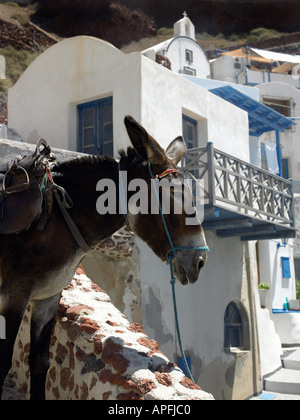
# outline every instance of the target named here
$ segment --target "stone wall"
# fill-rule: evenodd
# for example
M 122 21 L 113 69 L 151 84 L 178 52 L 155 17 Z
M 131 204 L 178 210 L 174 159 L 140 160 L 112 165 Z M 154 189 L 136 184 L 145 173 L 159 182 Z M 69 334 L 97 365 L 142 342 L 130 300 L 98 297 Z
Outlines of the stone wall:
M 51 363 L 46 382 L 46 399 L 53 400 L 154 400 L 184 399 L 209 400 L 213 399 L 212 395 L 203 391 L 184 376 L 183 372 L 164 355 L 159 349 L 158 343 L 148 337 L 140 324 L 132 323 L 115 307 L 110 298 L 100 287 L 91 282 L 80 267 L 76 273 L 72 282 L 63 292 L 51 341 L 50 352 Z M 5 399 L 29 399 L 29 376 L 28 359 L 30 346 L 29 339 L 30 307 L 28 307 L 16 341 L 13 365 L 8 377 L 4 395 Z

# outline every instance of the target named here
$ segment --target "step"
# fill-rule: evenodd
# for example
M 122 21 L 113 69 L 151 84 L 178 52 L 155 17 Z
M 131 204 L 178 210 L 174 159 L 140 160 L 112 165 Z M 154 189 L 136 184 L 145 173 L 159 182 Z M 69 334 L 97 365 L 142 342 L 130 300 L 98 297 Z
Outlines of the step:
M 287 352 L 285 353 L 287 354 L 282 357 L 282 363 L 284 368 L 289 369 L 300 370 L 300 349 L 296 349 Z
M 257 400 L 255 401 L 264 400 L 272 401 L 283 400 L 299 400 L 300 402 L 300 395 L 295 395 L 278 393 L 272 392 L 272 393 L 265 391 L 261 391 L 263 392 L 259 395 L 250 397 L 248 400 Z
M 276 372 L 265 379 L 264 390 L 267 391 L 280 393 L 285 394 L 289 394 L 300 395 L 300 370 L 282 368 Z

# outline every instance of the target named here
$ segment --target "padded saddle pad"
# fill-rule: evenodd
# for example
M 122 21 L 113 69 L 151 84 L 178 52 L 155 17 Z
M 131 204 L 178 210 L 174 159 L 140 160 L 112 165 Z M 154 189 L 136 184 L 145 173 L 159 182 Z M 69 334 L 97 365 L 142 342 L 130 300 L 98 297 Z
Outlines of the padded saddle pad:
M 2 219 L 0 223 L 0 234 L 15 234 L 27 229 L 33 222 L 36 219 L 40 216 L 42 209 L 42 195 L 38 183 L 32 182 L 26 190 L 10 195 L 2 195 L 1 199 L 3 199 L 2 214 Z

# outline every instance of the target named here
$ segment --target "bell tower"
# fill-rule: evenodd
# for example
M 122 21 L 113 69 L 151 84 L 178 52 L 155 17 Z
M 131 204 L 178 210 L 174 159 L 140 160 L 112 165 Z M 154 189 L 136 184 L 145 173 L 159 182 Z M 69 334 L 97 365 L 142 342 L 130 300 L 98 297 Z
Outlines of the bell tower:
M 174 37 L 180 36 L 184 36 L 194 39 L 192 40 L 196 40 L 195 35 L 195 27 L 191 21 L 188 17 L 186 12 L 184 10 L 183 17 L 183 18 L 178 21 L 174 24 Z

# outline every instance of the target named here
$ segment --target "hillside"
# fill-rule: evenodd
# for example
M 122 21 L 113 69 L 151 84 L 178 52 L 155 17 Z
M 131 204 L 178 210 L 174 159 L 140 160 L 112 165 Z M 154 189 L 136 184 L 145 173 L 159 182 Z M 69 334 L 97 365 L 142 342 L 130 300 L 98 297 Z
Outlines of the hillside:
M 107 40 L 124 52 L 140 51 L 172 37 L 173 33 L 173 23 L 182 16 L 182 2 L 165 0 L 124 0 L 120 1 L 114 0 L 66 0 L 41 0 L 37 3 L 30 0 L 20 0 L 10 1 L 0 0 L 0 54 L 5 55 L 6 61 L 7 80 L 0 80 L 0 91 L 4 92 L 17 81 L 19 77 L 31 62 L 44 50 L 65 37 L 80 35 L 91 35 Z M 225 35 L 218 30 L 222 27 L 217 27 L 216 34 L 213 33 L 213 26 L 206 32 L 200 20 L 205 18 L 205 13 L 196 16 L 195 11 L 199 10 L 205 6 L 207 11 L 213 2 L 215 6 L 215 13 L 210 13 L 211 19 L 216 20 L 220 9 L 227 3 L 228 14 L 233 2 L 239 6 L 247 3 L 248 7 L 257 3 L 261 3 L 266 9 L 270 2 L 266 0 L 260 2 L 236 0 L 203 0 L 186 0 L 184 4 L 192 20 L 196 24 L 197 40 L 207 54 L 208 58 L 214 58 L 216 49 L 234 49 L 246 45 L 267 49 L 271 48 L 278 51 L 300 54 L 300 32 L 289 33 L 291 28 L 295 26 L 300 14 L 294 15 L 292 25 L 286 25 L 286 34 L 274 29 L 258 28 L 254 27 L 248 32 Z M 243 9 L 238 9 L 241 22 L 244 20 Z M 273 4 L 273 8 L 280 6 L 282 2 L 275 0 Z M 266 19 L 263 26 L 269 25 L 272 20 Z M 284 15 L 290 8 L 286 7 L 282 17 L 284 22 Z M 261 21 L 253 20 L 251 24 L 256 25 Z M 227 33 L 233 26 L 228 24 Z M 285 1 L 286 6 L 293 2 Z
M 131 41 L 136 41 L 141 38 L 153 35 L 159 27 L 172 27 L 173 23 L 180 18 L 185 9 L 195 25 L 198 33 L 206 32 L 212 35 L 221 33 L 226 35 L 246 33 L 257 27 L 262 27 L 274 29 L 280 32 L 292 32 L 300 30 L 300 2 L 295 0 L 184 0 L 131 0 L 75 0 L 39 0 L 37 10 L 33 18 L 49 30 L 64 36 L 78 35 L 77 33 L 94 35 L 112 42 L 115 46 L 120 47 Z

